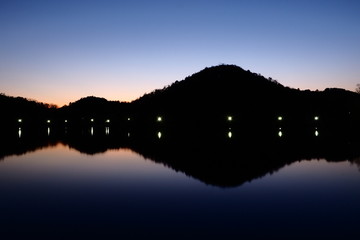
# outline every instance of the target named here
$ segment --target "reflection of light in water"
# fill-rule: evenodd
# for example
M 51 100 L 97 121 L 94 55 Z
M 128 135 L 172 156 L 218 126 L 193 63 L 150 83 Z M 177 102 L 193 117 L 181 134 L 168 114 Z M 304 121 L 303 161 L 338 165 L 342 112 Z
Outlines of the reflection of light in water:
M 281 137 L 283 136 L 283 134 L 281 130 L 278 132 L 278 136 Z
M 65 134 L 67 134 L 67 127 L 65 127 Z
M 316 129 L 315 134 L 316 138 L 319 134 L 319 133 Z
M 105 129 L 105 134 L 108 135 L 109 135 L 110 131 L 110 129 L 111 128 L 107 127 Z
M 92 126 L 90 130 L 91 136 L 95 135 L 94 134 L 94 128 Z
M 49 128 L 48 126 L 47 131 L 48 137 L 50 134 L 50 126 Z
M 130 137 L 130 132 L 128 132 L 127 136 Z
M 232 138 L 232 132 L 230 130 L 228 133 L 228 138 Z
M 160 132 L 159 133 L 158 131 L 157 136 L 159 139 L 162 137 L 162 133 Z
M 22 134 L 22 129 L 20 127 L 18 130 L 18 137 L 21 138 Z

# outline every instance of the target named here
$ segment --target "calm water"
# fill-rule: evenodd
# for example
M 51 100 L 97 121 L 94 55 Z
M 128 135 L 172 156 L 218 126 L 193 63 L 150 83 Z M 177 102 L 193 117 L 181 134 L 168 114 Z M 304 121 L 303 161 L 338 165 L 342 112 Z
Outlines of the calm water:
M 322 159 L 298 161 L 285 166 L 277 171 L 244 183 L 239 186 L 223 188 L 206 184 L 181 172 L 177 172 L 161 164 L 145 158 L 130 149 L 109 150 L 104 153 L 92 155 L 83 154 L 62 144 L 58 144 L 21 155 L 5 157 L 0 163 L 0 225 L 1 233 L 9 238 L 13 236 L 82 238 L 116 238 L 155 237 L 167 239 L 182 239 L 232 237 L 261 238 L 296 239 L 313 238 L 326 239 L 359 239 L 360 193 L 360 174 L 358 165 L 347 161 L 329 162 Z

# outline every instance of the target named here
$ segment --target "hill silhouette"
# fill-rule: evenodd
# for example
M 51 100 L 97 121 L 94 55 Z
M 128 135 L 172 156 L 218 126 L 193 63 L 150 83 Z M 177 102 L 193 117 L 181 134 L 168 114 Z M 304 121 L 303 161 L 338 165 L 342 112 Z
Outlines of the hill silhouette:
M 84 98 L 60 108 L 51 105 L 28 100 L 23 98 L 16 98 L 0 95 L 0 110 L 5 117 L 2 121 L 8 124 L 13 123 L 20 118 L 29 123 L 43 123 L 48 119 L 52 119 L 53 124 L 62 126 L 65 120 L 77 127 L 92 124 L 102 125 L 106 124 L 114 126 L 131 127 L 131 130 L 142 134 L 146 132 L 165 131 L 172 135 L 181 134 L 185 135 L 194 134 L 202 135 L 211 132 L 213 136 L 222 135 L 229 130 L 236 136 L 272 135 L 280 129 L 294 136 L 301 134 L 313 134 L 315 128 L 327 132 L 336 132 L 336 137 L 340 134 L 344 134 L 357 136 L 360 131 L 358 124 L 360 120 L 360 94 L 342 89 L 329 88 L 323 91 L 303 91 L 286 87 L 271 78 L 267 78 L 234 65 L 221 65 L 213 67 L 206 68 L 182 80 L 165 87 L 146 94 L 131 103 L 112 101 L 92 96 Z M 162 123 L 155 121 L 158 117 L 162 118 Z M 126 121 L 131 119 L 131 124 Z

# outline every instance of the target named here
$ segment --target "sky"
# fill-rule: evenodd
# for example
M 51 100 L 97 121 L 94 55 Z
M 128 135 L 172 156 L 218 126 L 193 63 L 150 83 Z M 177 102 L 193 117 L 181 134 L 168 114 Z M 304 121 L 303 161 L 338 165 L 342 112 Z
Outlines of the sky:
M 103 0 L 0 0 L 0 92 L 12 96 L 20 96 L 62 106 L 86 96 L 94 96 L 103 97 L 109 100 L 131 101 L 155 89 L 161 88 L 207 67 L 223 64 L 234 64 L 251 71 L 275 79 L 282 84 L 294 88 L 320 90 L 330 87 L 344 88 L 353 91 L 360 80 L 360 0 L 271 0 Z

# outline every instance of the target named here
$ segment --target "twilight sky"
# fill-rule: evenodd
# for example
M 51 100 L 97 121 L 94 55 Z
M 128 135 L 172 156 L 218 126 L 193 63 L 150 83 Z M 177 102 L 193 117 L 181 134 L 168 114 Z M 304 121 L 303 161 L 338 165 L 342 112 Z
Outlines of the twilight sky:
M 360 1 L 350 0 L 173 0 L 0 0 L 0 92 L 13 96 L 21 96 L 61 106 L 85 96 L 94 95 L 112 100 L 131 101 L 157 88 L 161 88 L 207 67 L 224 63 L 237 65 L 243 68 L 275 79 L 286 86 L 303 89 L 322 90 L 328 87 L 337 87 L 353 90 L 360 81 Z

